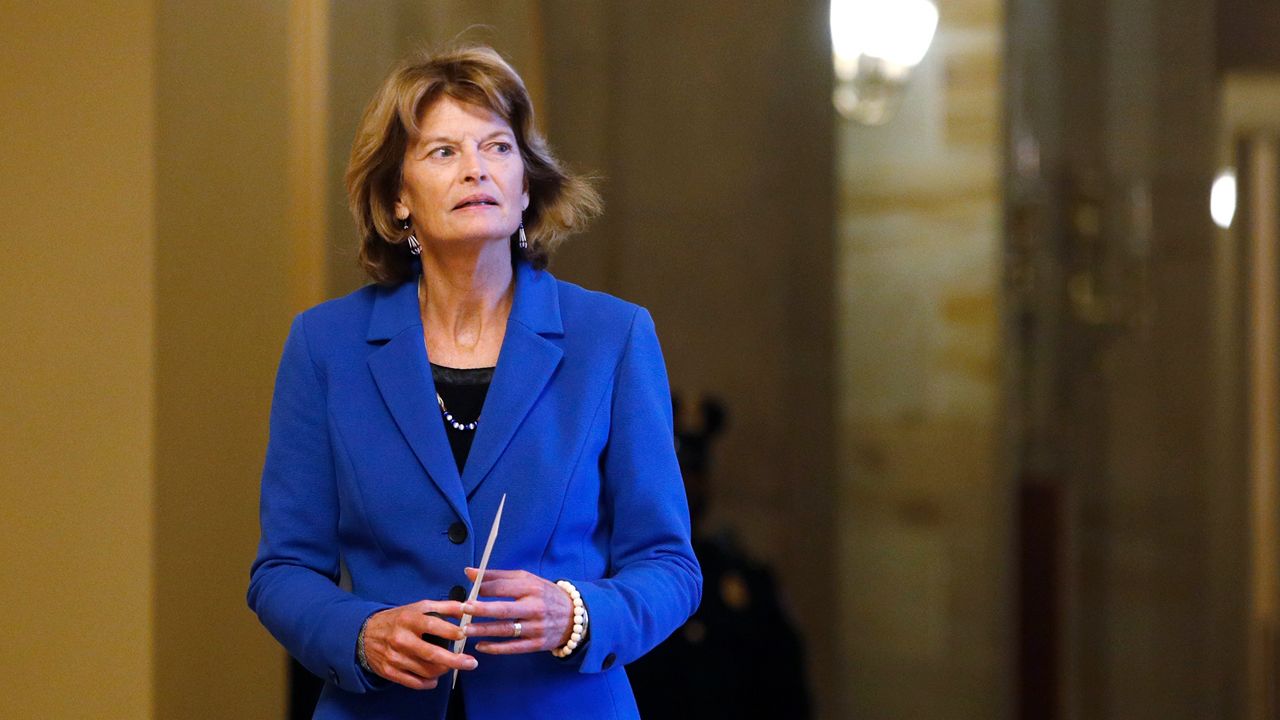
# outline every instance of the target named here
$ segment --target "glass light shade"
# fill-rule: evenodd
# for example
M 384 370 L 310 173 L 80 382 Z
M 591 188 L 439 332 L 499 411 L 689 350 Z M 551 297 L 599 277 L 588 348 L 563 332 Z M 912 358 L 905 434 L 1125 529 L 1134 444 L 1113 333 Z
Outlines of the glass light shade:
M 1237 183 L 1235 169 L 1228 168 L 1220 172 L 1212 184 L 1210 202 L 1210 210 L 1212 219 L 1217 226 L 1223 229 L 1230 228 L 1236 211 L 1237 197 Z
M 831 0 L 830 12 L 834 67 L 837 83 L 833 96 L 836 107 L 844 116 L 871 125 L 883 124 L 892 117 L 911 72 L 921 61 L 929 48 L 938 25 L 938 9 L 932 0 Z

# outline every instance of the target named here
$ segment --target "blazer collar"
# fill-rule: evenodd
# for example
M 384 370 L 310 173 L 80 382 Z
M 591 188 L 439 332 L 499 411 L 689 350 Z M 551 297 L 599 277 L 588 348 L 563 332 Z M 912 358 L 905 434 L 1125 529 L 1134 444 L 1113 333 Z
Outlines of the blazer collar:
M 397 424 L 425 470 L 461 518 L 469 520 L 466 500 L 489 474 L 559 365 L 563 350 L 546 337 L 564 335 L 554 277 L 521 262 L 516 265 L 514 299 L 495 373 L 462 476 L 458 473 L 435 401 L 435 390 L 424 345 L 416 279 L 392 288 L 380 289 L 374 300 L 367 340 L 386 344 L 370 356 L 369 365 L 382 395 Z

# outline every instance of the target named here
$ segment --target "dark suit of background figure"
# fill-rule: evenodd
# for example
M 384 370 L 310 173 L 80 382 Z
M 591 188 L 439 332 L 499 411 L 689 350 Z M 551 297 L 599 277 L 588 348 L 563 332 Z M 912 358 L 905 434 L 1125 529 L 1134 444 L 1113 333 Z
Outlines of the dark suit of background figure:
M 693 549 L 701 564 L 704 581 L 703 603 L 695 615 L 663 643 L 627 667 L 641 715 L 651 720 L 679 720 L 683 718 L 759 718 L 804 720 L 812 716 L 801 638 L 784 610 L 777 584 L 769 567 L 752 559 L 726 535 L 714 536 L 699 533 L 709 500 L 708 473 L 710 442 L 724 427 L 724 411 L 719 403 L 709 400 L 701 403 L 702 426 L 697 429 L 681 421 L 680 403 L 676 401 L 677 453 L 686 484 L 694 527 Z

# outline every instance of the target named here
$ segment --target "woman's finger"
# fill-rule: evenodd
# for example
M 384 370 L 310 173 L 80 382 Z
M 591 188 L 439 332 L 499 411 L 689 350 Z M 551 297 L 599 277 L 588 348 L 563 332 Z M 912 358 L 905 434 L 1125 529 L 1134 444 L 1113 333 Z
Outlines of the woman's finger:
M 388 670 L 400 672 L 418 678 L 428 680 L 434 679 L 449 669 L 431 662 L 427 662 L 409 653 L 405 653 L 394 650 L 389 650 L 384 659 L 385 665 Z
M 394 668 L 388 668 L 384 676 L 389 680 L 408 688 L 415 690 L 423 690 L 435 688 L 439 681 L 435 678 L 427 678 Z
M 478 663 L 475 657 L 462 652 L 453 653 L 431 645 L 430 656 L 424 656 L 409 652 L 400 652 L 388 657 L 391 667 L 428 679 L 436 678 L 452 670 L 475 670 Z
M 424 634 L 432 635 L 449 640 L 455 640 L 460 639 L 464 636 L 459 626 L 432 613 L 428 613 L 413 618 L 410 622 L 412 630 L 420 636 Z
M 521 619 L 516 621 L 508 621 L 473 623 L 466 628 L 466 636 L 471 637 L 491 637 L 513 639 L 518 637 L 531 638 L 538 638 L 542 636 L 545 625 L 541 621 L 534 619 Z M 520 622 L 520 634 L 516 635 L 515 622 Z
M 419 640 L 418 646 L 412 650 L 402 654 L 412 656 L 420 662 L 433 665 L 437 665 L 446 669 L 473 670 L 477 667 L 477 661 L 473 656 L 463 653 L 454 653 L 425 641 Z
M 488 568 L 485 572 L 485 579 L 508 579 L 534 578 L 538 577 L 524 570 L 511 570 Z M 474 581 L 478 573 L 478 568 L 466 567 L 464 571 L 468 578 Z
M 507 655 L 525 653 L 539 652 L 545 649 L 543 640 L 539 638 L 522 639 L 501 642 L 487 641 L 477 643 L 475 649 L 479 652 L 496 655 Z
M 464 606 L 472 616 L 499 619 L 541 618 L 542 603 L 533 598 L 524 598 L 519 600 L 509 601 L 477 601 L 469 602 Z
M 487 579 L 481 583 L 479 595 L 486 597 L 495 597 L 518 598 L 534 594 L 540 591 L 539 585 L 526 579 L 518 578 Z
M 462 602 L 453 601 L 421 600 L 406 607 L 423 614 L 433 613 L 444 616 L 460 618 L 463 613 Z

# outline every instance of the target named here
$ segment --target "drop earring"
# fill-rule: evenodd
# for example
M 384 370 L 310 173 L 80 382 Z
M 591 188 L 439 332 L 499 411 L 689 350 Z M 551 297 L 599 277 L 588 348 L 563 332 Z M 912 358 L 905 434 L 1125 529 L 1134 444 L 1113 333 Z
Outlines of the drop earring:
M 411 253 L 418 257 L 421 253 L 421 246 L 418 240 L 411 231 L 405 239 Z M 411 219 L 405 218 L 402 222 L 402 230 L 410 231 L 411 225 Z
M 518 245 L 521 250 L 525 250 L 528 248 L 528 244 L 522 220 L 518 229 Z

